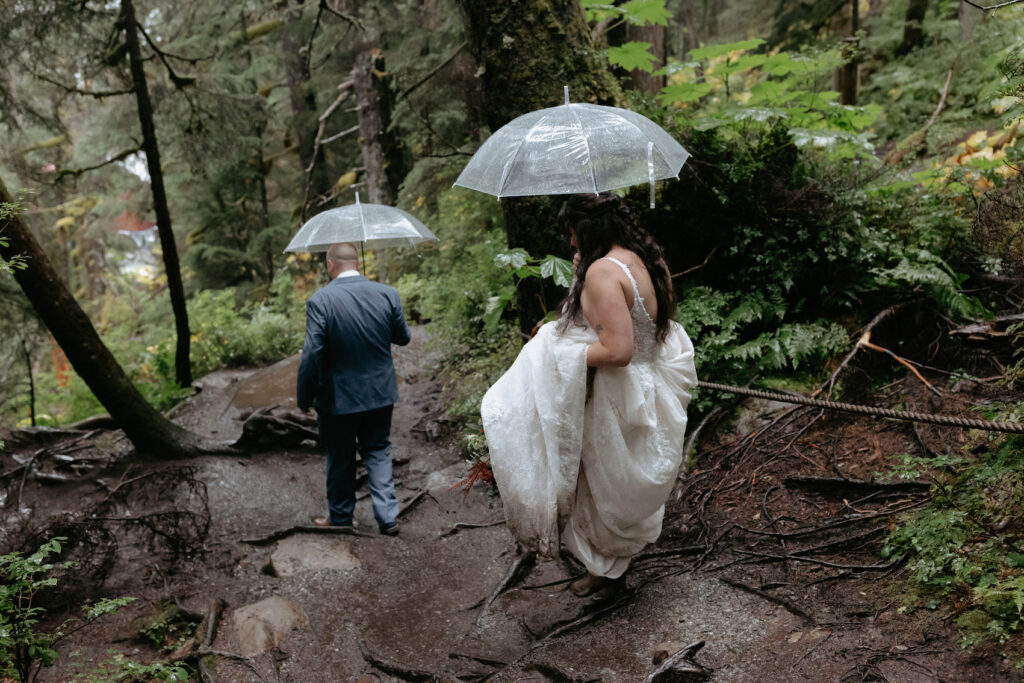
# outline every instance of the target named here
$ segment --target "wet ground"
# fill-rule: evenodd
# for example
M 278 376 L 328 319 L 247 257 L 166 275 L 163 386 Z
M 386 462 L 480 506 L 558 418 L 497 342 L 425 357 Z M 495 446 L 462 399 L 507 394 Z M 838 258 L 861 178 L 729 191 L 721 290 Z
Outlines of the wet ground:
M 509 572 L 523 561 L 504 525 L 500 499 L 479 485 L 467 492 L 453 487 L 466 473 L 455 450 L 438 438 L 446 407 L 434 373 L 436 359 L 423 328 L 415 328 L 413 344 L 395 351 L 402 399 L 394 415 L 393 437 L 397 494 L 406 507 L 399 537 L 379 536 L 366 498 L 357 503 L 355 537 L 292 533 L 267 543 L 270 535 L 304 525 L 324 511 L 324 461 L 313 446 L 165 464 L 122 459 L 105 472 L 62 483 L 29 480 L 19 502 L 24 511 L 6 521 L 41 528 L 61 509 L 75 510 L 113 497 L 159 470 L 193 484 L 145 488 L 121 502 L 118 515 L 135 515 L 160 502 L 209 517 L 201 552 L 180 552 L 168 559 L 167 543 L 158 539 L 141 548 L 127 525 L 112 564 L 81 589 L 89 594 L 135 595 L 141 599 L 121 613 L 77 632 L 62 648 L 58 666 L 43 670 L 40 680 L 64 682 L 112 649 L 146 659 L 165 656 L 139 640 L 140 625 L 153 624 L 153 613 L 170 601 L 189 613 L 203 616 L 218 599 L 224 604 L 202 661 L 212 681 L 362 681 L 445 680 L 642 682 L 668 656 L 699 640 L 706 644 L 694 657 L 714 681 L 901 681 L 1018 680 L 1012 667 L 993 651 L 962 651 L 946 614 L 905 615 L 898 612 L 899 573 L 827 566 L 863 567 L 878 564 L 877 546 L 858 548 L 842 544 L 820 564 L 752 558 L 751 553 L 786 555 L 813 542 L 746 533 L 742 528 L 773 530 L 781 517 L 826 520 L 843 513 L 848 500 L 789 490 L 782 481 L 793 473 L 871 472 L 871 459 L 901 449 L 907 436 L 900 428 L 820 416 L 775 447 L 743 451 L 723 446 L 701 458 L 670 501 L 662 540 L 637 558 L 625 591 L 586 599 L 571 595 L 566 584 L 581 570 L 568 559 L 543 561 L 510 580 Z M 202 390 L 176 413 L 176 419 L 193 430 L 224 441 L 239 436 L 242 416 L 265 407 L 293 408 L 296 357 L 257 371 L 222 371 L 201 380 Z M 895 505 L 914 504 L 912 496 L 863 504 L 883 516 Z M 280 617 L 251 617 L 269 605 L 284 611 Z M 819 454 L 826 439 L 838 434 L 829 457 Z

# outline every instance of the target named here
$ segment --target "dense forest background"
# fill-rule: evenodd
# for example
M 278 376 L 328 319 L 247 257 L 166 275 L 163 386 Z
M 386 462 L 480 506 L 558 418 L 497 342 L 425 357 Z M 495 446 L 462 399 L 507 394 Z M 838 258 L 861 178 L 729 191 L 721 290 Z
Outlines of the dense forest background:
M 526 102 L 536 108 L 560 104 L 563 79 L 581 99 L 628 106 L 662 124 L 694 155 L 677 180 L 658 183 L 656 208 L 646 208 L 646 186 L 630 190 L 640 218 L 665 247 L 675 280 L 679 317 L 695 342 L 702 379 L 813 390 L 853 346 L 862 327 L 890 306 L 902 307 L 900 332 L 887 341 L 899 354 L 944 370 L 952 383 L 967 378 L 1019 384 L 1024 240 L 1024 147 L 1017 136 L 1024 105 L 1024 5 L 1009 3 L 990 10 L 955 0 L 635 0 L 615 3 L 520 1 L 514 11 L 539 22 L 532 34 L 493 36 L 481 28 L 480 16 L 508 21 L 505 4 L 429 0 L 193 1 L 0 1 L 0 175 L 10 196 L 0 220 L 19 215 L 133 383 L 154 407 L 165 411 L 191 392 L 189 380 L 219 368 L 266 364 L 301 349 L 305 298 L 324 281 L 320 256 L 284 254 L 283 249 L 303 221 L 317 212 L 361 200 L 398 206 L 418 216 L 441 240 L 433 247 L 366 254 L 369 274 L 400 289 L 410 320 L 428 323 L 446 350 L 452 425 L 467 432 L 467 457 L 487 457 L 474 430 L 481 393 L 514 356 L 525 330 L 558 304 L 557 259 L 569 258 L 568 242 L 537 214 L 539 237 L 511 227 L 523 210 L 451 184 L 482 140 Z M 998 481 L 996 501 L 961 500 L 969 515 L 939 507 L 895 535 L 893 545 L 925 553 L 913 576 L 921 586 L 947 596 L 973 590 L 979 614 L 964 622 L 972 638 L 1008 639 L 1023 627 L 1024 584 L 1017 521 L 1002 520 L 1024 497 L 1020 442 L 1008 438 L 991 447 L 993 461 L 943 463 L 947 477 L 971 478 L 973 491 Z M 0 313 L 6 321 L 0 352 L 0 425 L 64 425 L 105 410 L 7 271 L 0 274 Z M 532 60 L 561 30 L 600 61 L 600 71 L 581 76 L 559 62 Z M 1017 355 L 967 349 L 950 333 L 971 324 L 993 325 Z M 848 397 L 891 380 L 899 365 L 841 381 L 834 393 Z M 569 5 L 587 21 L 582 39 L 542 20 Z M 987 417 L 1021 421 L 1024 403 L 983 406 Z M 989 533 L 966 565 L 958 548 L 979 529 Z M 701 392 L 694 403 L 694 423 L 714 408 L 715 396 Z M 517 72 L 504 94 L 489 78 Z

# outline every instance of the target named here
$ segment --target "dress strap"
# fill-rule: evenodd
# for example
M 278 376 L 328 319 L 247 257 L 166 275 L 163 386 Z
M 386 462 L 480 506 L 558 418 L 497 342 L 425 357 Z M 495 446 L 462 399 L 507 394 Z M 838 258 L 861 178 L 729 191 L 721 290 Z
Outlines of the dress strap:
M 637 282 L 631 272 L 630 266 L 619 260 L 613 257 L 607 256 L 599 260 L 608 260 L 620 266 L 627 276 L 630 281 L 631 282 L 634 294 L 634 302 L 643 302 L 643 297 L 640 296 Z

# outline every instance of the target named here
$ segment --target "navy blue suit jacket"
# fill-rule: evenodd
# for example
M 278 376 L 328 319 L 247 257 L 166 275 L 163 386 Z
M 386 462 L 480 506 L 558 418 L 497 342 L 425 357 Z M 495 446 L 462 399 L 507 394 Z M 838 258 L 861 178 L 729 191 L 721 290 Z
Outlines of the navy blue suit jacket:
M 335 279 L 311 296 L 306 306 L 306 333 L 297 379 L 297 407 L 305 411 L 313 404 L 319 413 L 338 415 L 361 412 L 394 404 L 398 401 L 397 383 L 391 353 L 391 344 L 407 345 L 411 338 L 397 291 L 389 286 L 371 281 L 361 275 Z

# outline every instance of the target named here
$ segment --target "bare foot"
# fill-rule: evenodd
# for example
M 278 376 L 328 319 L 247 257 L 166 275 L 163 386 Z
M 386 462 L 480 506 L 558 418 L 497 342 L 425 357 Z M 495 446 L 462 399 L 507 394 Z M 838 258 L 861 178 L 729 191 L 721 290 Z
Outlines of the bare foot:
M 612 584 L 616 583 L 619 579 L 613 579 L 588 573 L 587 575 L 571 583 L 569 587 L 572 593 L 580 597 L 588 596 Z

